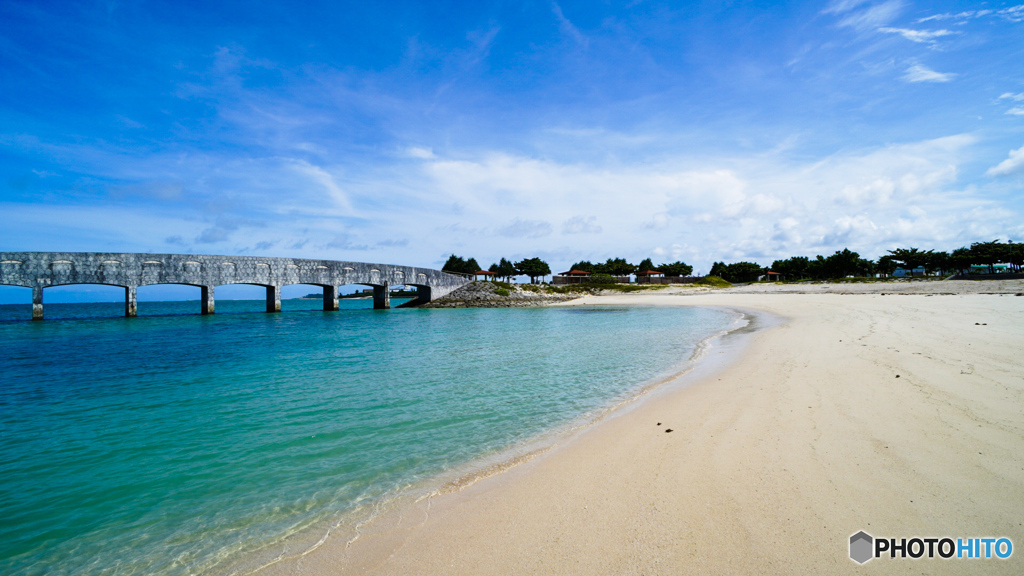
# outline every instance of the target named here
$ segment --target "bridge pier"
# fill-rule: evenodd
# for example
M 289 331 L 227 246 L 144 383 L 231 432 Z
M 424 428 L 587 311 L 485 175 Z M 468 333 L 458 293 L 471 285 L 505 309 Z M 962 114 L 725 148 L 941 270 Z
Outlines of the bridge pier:
M 201 315 L 210 315 L 214 314 L 215 308 L 215 286 L 201 286 Z
M 386 284 L 382 286 L 373 285 L 373 292 L 374 309 L 390 309 L 390 286 Z
M 43 287 L 38 285 L 33 287 L 33 294 L 32 317 L 33 320 L 43 320 Z
M 270 313 L 281 312 L 281 290 L 280 286 L 266 286 L 266 312 Z
M 133 286 L 125 286 L 125 317 L 137 317 L 137 287 Z
M 338 286 L 323 286 L 323 311 L 339 311 Z

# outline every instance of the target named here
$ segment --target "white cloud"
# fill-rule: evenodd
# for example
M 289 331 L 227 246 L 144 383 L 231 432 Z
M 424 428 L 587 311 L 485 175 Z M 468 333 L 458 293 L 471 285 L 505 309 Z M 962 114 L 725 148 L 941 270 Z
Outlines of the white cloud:
M 945 36 L 956 34 L 958 33 L 943 29 L 932 31 L 897 28 L 883 27 L 878 30 L 887 33 L 894 33 L 902 35 L 905 38 L 914 42 L 923 43 L 934 43 L 936 39 Z
M 936 82 L 940 83 L 950 81 L 957 75 L 952 73 L 940 73 L 920 65 L 914 65 L 909 68 L 903 79 L 909 82 Z
M 1024 145 L 1021 148 L 1010 151 L 1008 157 L 999 164 L 989 169 L 986 174 L 993 177 L 1006 176 L 1024 172 Z
M 575 216 L 563 222 L 563 234 L 598 234 L 602 232 L 602 227 L 596 224 L 596 217 L 592 216 L 585 218 L 582 216 Z
M 831 228 L 822 238 L 822 244 L 833 246 L 857 244 L 872 236 L 879 228 L 864 213 L 853 216 L 843 215 L 833 221 Z
M 977 11 L 966 11 L 954 14 L 955 13 L 946 13 L 938 14 L 918 19 L 916 23 L 922 23 L 930 21 L 953 20 L 965 20 L 975 18 L 979 18 L 993 13 L 993 10 L 981 10 Z
M 998 97 L 1001 99 L 1011 99 L 1015 101 L 1024 101 L 1024 93 L 1015 93 L 1017 94 L 1007 92 Z
M 1024 116 L 1024 107 L 1019 106 L 1010 109 L 1005 112 L 1005 114 L 1012 115 L 1017 115 Z
M 303 160 L 296 160 L 291 163 L 293 169 L 324 188 L 334 201 L 336 206 L 347 212 L 352 213 L 352 205 L 346 193 L 336 181 L 333 175 L 320 167 Z
M 436 157 L 432 150 L 433 149 L 421 147 L 411 147 L 406 150 L 407 155 L 413 158 L 424 159 L 431 159 Z
M 552 234 L 552 227 L 550 223 L 544 221 L 530 220 L 522 220 L 517 218 L 509 224 L 497 230 L 499 235 L 511 238 L 541 238 Z
M 1024 5 L 1017 5 L 1000 10 L 996 13 L 1001 17 L 1011 22 L 1015 23 L 1024 21 Z
M 863 9 L 853 9 L 862 3 L 842 2 L 837 4 L 835 8 L 825 11 L 830 13 L 847 14 L 839 22 L 840 26 L 855 28 L 859 30 L 877 29 L 890 23 L 898 17 L 903 8 L 903 2 L 899 0 L 889 0 L 889 1 L 869 6 Z
M 668 213 L 664 212 L 659 212 L 661 213 L 654 214 L 651 219 L 643 224 L 644 228 L 658 230 L 666 228 L 668 226 L 670 217 Z
M 839 14 L 847 12 L 867 2 L 869 0 L 833 0 L 823 11 L 823 13 L 830 13 Z
M 562 9 L 557 3 L 552 2 L 552 10 L 559 23 L 559 30 L 565 35 L 573 39 L 579 46 L 586 47 L 588 44 L 588 40 L 570 20 L 564 16 Z

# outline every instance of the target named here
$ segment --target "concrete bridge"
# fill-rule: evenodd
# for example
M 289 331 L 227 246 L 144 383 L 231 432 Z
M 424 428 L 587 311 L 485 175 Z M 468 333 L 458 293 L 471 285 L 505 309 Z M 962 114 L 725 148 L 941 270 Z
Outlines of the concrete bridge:
M 298 283 L 323 287 L 324 310 L 339 310 L 338 290 L 341 285 L 358 284 L 373 287 L 374 309 L 390 309 L 389 287 L 397 285 L 416 286 L 417 298 L 406 305 L 418 305 L 443 296 L 470 281 L 466 278 L 431 269 L 380 264 L 323 260 L 243 256 L 119 253 L 27 252 L 0 252 L 0 284 L 27 287 L 33 289 L 33 319 L 43 319 L 43 292 L 46 287 L 80 284 L 101 284 L 123 287 L 125 291 L 125 316 L 137 316 L 137 289 L 141 286 L 164 284 L 181 284 L 201 287 L 201 314 L 213 314 L 215 287 L 230 284 L 248 284 L 266 287 L 266 312 L 280 312 L 281 287 Z

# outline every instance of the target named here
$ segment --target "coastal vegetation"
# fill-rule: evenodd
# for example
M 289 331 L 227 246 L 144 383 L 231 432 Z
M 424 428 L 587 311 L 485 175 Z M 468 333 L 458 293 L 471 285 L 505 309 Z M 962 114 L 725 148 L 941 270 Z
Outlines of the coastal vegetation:
M 513 276 L 522 275 L 530 277 L 531 283 L 537 283 L 537 279 L 552 274 L 549 264 L 538 257 L 524 259 L 514 263 L 502 257 L 499 262 L 491 265 L 487 271 L 493 274 L 494 278 L 503 278 L 509 281 Z M 452 254 L 442 268 L 442 271 L 466 275 L 477 275 L 484 271 L 477 262 L 475 258 L 464 259 L 463 257 Z
M 717 288 L 727 288 L 733 285 L 730 282 L 720 277 L 709 275 L 710 276 L 705 276 L 695 281 L 694 284 L 702 286 L 707 286 Z
M 681 261 L 655 266 L 649 257 L 636 265 L 631 264 L 622 258 L 609 258 L 606 262 L 594 264 L 588 261 L 581 261 L 573 264 L 570 269 L 589 273 L 593 275 L 598 274 L 605 274 L 611 276 L 624 276 L 636 273 L 645 273 L 649 271 L 655 271 L 670 276 L 687 276 L 692 273 L 693 267 Z
M 1021 272 L 1024 262 L 1024 243 L 993 241 L 979 242 L 948 252 L 913 247 L 892 249 L 876 260 L 861 257 L 859 253 L 846 248 L 827 256 L 797 256 L 774 260 L 769 268 L 748 260 L 730 263 L 715 261 L 705 278 L 697 283 L 706 286 L 719 286 L 773 279 L 790 282 L 803 281 L 827 281 L 890 278 L 900 270 L 907 277 L 930 277 L 937 274 L 997 273 L 997 265 L 1004 264 L 1003 271 Z M 567 274 L 574 276 L 573 283 L 559 289 L 583 291 L 604 288 L 620 290 L 629 275 L 645 276 L 653 273 L 671 277 L 689 277 L 693 272 L 693 266 L 680 261 L 655 265 L 649 257 L 634 265 L 622 257 L 611 257 L 603 262 L 579 261 L 572 264 Z M 487 269 L 495 280 L 511 281 L 515 276 L 528 276 L 532 285 L 552 273 L 547 262 L 535 257 L 514 262 L 503 257 Z M 443 268 L 444 271 L 472 275 L 483 272 L 474 258 L 466 259 L 452 254 Z
M 739 262 L 730 264 L 715 262 L 709 274 L 719 276 L 731 282 L 752 282 L 770 271 L 780 274 L 785 281 L 854 279 L 859 278 L 873 279 L 891 277 L 899 268 L 913 278 L 920 271 L 923 276 L 954 273 L 963 274 L 982 272 L 995 273 L 997 264 L 1008 264 L 1011 271 L 1020 272 L 1024 262 L 1024 244 L 996 240 L 987 242 L 979 242 L 948 252 L 932 250 L 924 250 L 914 247 L 893 249 L 875 261 L 863 258 L 857 253 L 846 248 L 829 256 L 817 255 L 814 259 L 803 256 L 796 256 L 781 260 L 775 260 L 768 269 L 751 262 Z
M 445 272 L 452 272 L 460 274 L 474 275 L 481 270 L 480 266 L 474 258 L 464 259 L 462 257 L 452 254 L 441 269 Z

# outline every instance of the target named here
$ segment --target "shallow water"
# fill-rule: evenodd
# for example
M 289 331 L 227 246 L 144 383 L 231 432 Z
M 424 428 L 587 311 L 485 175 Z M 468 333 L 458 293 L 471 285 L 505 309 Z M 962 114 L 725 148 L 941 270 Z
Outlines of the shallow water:
M 218 301 L 216 316 L 197 316 L 198 302 L 140 303 L 140 318 L 124 319 L 122 304 L 47 304 L 47 321 L 31 323 L 28 306 L 0 306 L 0 510 L 0 574 L 191 574 L 215 571 L 283 537 L 328 522 L 413 484 L 504 450 L 632 396 L 643 384 L 679 368 L 700 340 L 727 327 L 734 317 L 721 311 L 696 308 L 572 308 L 373 311 L 371 300 L 343 300 L 340 312 L 321 312 L 317 300 L 284 300 L 282 314 L 261 314 L 262 301 Z

